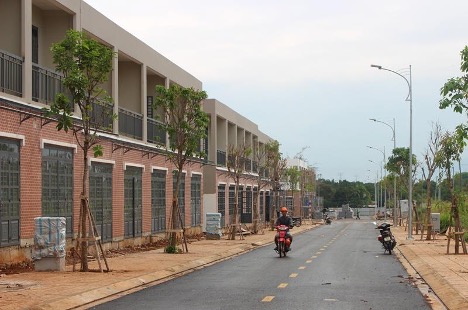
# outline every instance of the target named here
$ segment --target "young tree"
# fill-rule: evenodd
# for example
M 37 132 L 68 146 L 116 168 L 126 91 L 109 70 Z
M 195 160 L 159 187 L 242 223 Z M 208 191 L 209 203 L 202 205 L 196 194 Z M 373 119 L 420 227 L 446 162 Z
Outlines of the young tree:
M 453 218 L 455 222 L 455 233 L 462 231 L 459 211 L 458 206 L 458 196 L 455 194 L 451 171 L 454 162 L 459 160 L 464 148 L 466 144 L 462 135 L 458 134 L 460 132 L 456 130 L 455 134 L 446 133 L 442 136 L 441 145 L 440 156 L 437 157 L 438 162 L 444 169 L 447 176 L 447 182 L 450 190 L 451 198 L 451 212 L 450 224 Z M 458 254 L 459 246 L 459 242 L 461 241 L 465 255 L 467 251 L 463 236 L 455 235 L 455 253 Z M 448 245 L 450 242 L 450 236 L 448 239 Z M 449 249 L 447 245 L 447 254 Z
M 266 187 L 270 183 L 266 179 L 265 172 L 268 171 L 268 163 L 267 159 L 268 151 L 268 147 L 264 145 L 259 146 L 253 154 L 253 159 L 256 164 L 254 167 L 254 171 L 252 171 L 256 173 L 255 179 L 257 186 L 257 190 L 254 194 L 254 199 L 253 228 L 253 233 L 258 233 L 259 229 L 258 225 L 259 223 L 259 218 L 260 194 L 262 189 Z
M 430 134 L 430 138 L 428 143 L 428 147 L 424 155 L 424 160 L 427 170 L 427 175 L 424 167 L 421 167 L 426 184 L 426 212 L 425 221 L 428 228 L 426 234 L 426 240 L 431 240 L 432 234 L 432 229 L 429 229 L 431 222 L 431 181 L 436 169 L 439 167 L 440 160 L 438 159 L 441 147 L 441 126 L 437 123 L 433 123 L 433 127 Z
M 294 193 L 300 180 L 301 175 L 301 171 L 295 166 L 294 167 L 290 167 L 285 169 L 285 175 L 287 179 L 288 184 L 291 191 L 292 201 L 292 208 L 291 212 L 294 216 Z
M 245 170 L 245 160 L 251 153 L 251 149 L 248 145 L 242 144 L 237 146 L 230 144 L 232 145 L 228 145 L 227 156 L 228 157 L 227 164 L 228 174 L 229 178 L 233 179 L 235 183 L 235 200 L 234 205 L 233 216 L 231 225 L 229 233 L 229 240 L 235 240 L 236 231 L 239 223 L 239 210 L 238 203 L 240 178 L 244 174 Z
M 205 91 L 201 91 L 172 84 L 168 89 L 160 85 L 156 86 L 156 91 L 157 95 L 154 104 L 154 108 L 162 112 L 162 119 L 158 126 L 168 134 L 169 142 L 166 146 L 167 152 L 166 156 L 175 167 L 176 171 L 176 184 L 173 190 L 173 197 L 171 209 L 169 246 L 171 251 L 175 250 L 177 244 L 176 235 L 177 222 L 180 223 L 185 244 L 185 249 L 187 253 L 188 251 L 185 234 L 185 228 L 182 220 L 178 202 L 182 173 L 184 167 L 187 162 L 195 159 L 204 157 L 204 152 L 201 148 L 201 142 L 206 136 L 206 132 L 209 122 L 209 118 L 207 114 L 202 111 L 201 104 L 202 100 L 206 99 L 207 95 Z
M 400 188 L 403 187 L 408 188 L 408 184 L 407 180 L 409 179 L 409 148 L 394 148 L 392 155 L 388 158 L 388 162 L 386 163 L 385 168 L 390 172 L 396 173 L 399 178 Z M 416 168 L 418 164 L 416 157 L 413 153 L 412 163 L 413 167 L 412 167 L 411 171 L 413 178 L 416 171 Z
M 273 203 L 270 206 L 270 225 L 272 230 L 274 229 L 275 217 L 274 218 L 275 211 L 279 211 L 279 205 L 278 207 L 279 199 L 279 191 L 281 186 L 280 182 L 285 172 L 286 164 L 286 159 L 282 158 L 282 154 L 279 150 L 280 143 L 276 140 L 266 145 L 267 149 L 267 157 L 268 165 L 270 169 L 270 180 L 274 195 Z
M 53 104 L 44 110 L 46 116 L 54 117 L 58 120 L 57 129 L 67 131 L 72 129 L 77 142 L 83 152 L 83 171 L 80 204 L 78 240 L 83 240 L 77 243 L 77 251 L 81 257 L 81 271 L 88 271 L 88 246 L 87 235 L 89 231 L 87 224 L 89 213 L 88 195 L 89 169 L 88 165 L 89 153 L 92 149 L 95 157 L 102 155 L 103 151 L 96 134 L 97 129 L 103 129 L 93 116 L 93 111 L 100 106 L 108 107 L 111 103 L 111 99 L 101 87 L 102 83 L 108 80 L 112 67 L 113 50 L 87 37 L 82 31 L 68 30 L 64 40 L 52 46 L 53 59 L 57 70 L 63 74 L 63 84 L 70 94 L 72 101 L 64 94 L 58 94 Z M 73 122 L 73 106 L 77 106 L 81 114 L 81 122 Z

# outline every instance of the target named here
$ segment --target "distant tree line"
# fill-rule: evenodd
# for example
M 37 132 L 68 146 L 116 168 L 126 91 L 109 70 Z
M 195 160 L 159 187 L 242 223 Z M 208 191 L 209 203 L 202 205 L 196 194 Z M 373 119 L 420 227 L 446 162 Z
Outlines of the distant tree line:
M 318 195 L 323 198 L 323 204 L 325 208 L 333 208 L 340 207 L 345 204 L 349 204 L 353 208 L 366 206 L 375 204 L 375 183 L 352 182 L 345 180 L 336 181 L 334 180 L 320 179 L 318 183 L 319 185 Z M 450 201 L 451 197 L 446 178 L 439 181 L 431 181 L 431 191 L 435 200 Z M 425 202 L 427 187 L 425 180 L 422 179 L 415 182 L 413 189 L 413 199 L 418 205 Z M 468 192 L 468 172 L 463 172 L 454 174 L 454 186 L 457 191 Z M 392 182 L 384 182 L 384 189 L 387 183 L 387 206 L 393 206 Z M 407 191 L 403 190 L 396 199 L 407 199 Z M 382 190 L 382 197 L 378 200 L 385 201 L 385 189 Z M 380 189 L 380 183 L 377 183 L 378 189 Z M 380 190 L 377 191 L 378 198 L 380 194 Z

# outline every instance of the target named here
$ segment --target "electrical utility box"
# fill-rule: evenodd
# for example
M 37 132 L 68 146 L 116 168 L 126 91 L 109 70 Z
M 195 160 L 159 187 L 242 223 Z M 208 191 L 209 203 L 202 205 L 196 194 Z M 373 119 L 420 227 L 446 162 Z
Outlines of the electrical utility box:
M 435 233 L 440 233 L 440 213 L 431 213 L 431 215 L 432 231 Z

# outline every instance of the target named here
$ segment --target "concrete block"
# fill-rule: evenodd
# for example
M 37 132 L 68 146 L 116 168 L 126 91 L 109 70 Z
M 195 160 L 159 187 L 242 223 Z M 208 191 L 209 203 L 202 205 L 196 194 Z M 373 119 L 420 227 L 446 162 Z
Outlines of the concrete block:
M 35 270 L 36 271 L 65 271 L 65 257 L 44 257 L 34 262 Z

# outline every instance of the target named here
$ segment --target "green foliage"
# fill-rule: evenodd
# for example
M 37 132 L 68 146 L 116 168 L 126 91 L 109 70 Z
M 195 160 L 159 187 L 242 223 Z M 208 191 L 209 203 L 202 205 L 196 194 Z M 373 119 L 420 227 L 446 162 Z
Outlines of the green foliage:
M 345 180 L 343 181 L 336 182 L 333 180 L 320 180 L 319 188 L 320 192 L 319 194 L 324 200 L 324 207 L 328 208 L 339 207 L 345 204 L 350 204 L 351 207 L 361 207 L 369 204 L 372 199 L 371 195 L 367 189 L 366 185 L 360 182 L 349 182 Z M 372 184 L 372 190 L 373 192 L 374 185 Z
M 182 253 L 182 249 L 181 249 L 174 245 L 169 245 L 165 247 L 164 251 L 165 253 L 174 254 L 178 254 Z
M 89 149 L 93 147 L 95 156 L 102 156 L 102 148 L 96 145 L 96 141 L 95 130 L 98 129 L 96 123 L 92 123 L 92 119 L 91 115 L 95 105 L 110 105 L 112 100 L 101 87 L 102 83 L 108 80 L 110 72 L 112 71 L 112 59 L 115 55 L 111 49 L 88 37 L 82 32 L 74 30 L 67 31 L 65 39 L 52 45 L 51 50 L 57 71 L 63 74 L 63 84 L 67 90 L 67 94 L 59 93 L 49 108 L 43 108 L 44 116 L 55 118 L 58 122 L 56 126 L 58 130 L 63 130 L 66 132 L 74 126 L 72 115 L 73 111 L 72 107 L 76 105 L 79 109 L 81 113 L 81 123 L 79 127 L 83 132 L 85 143 L 80 145 L 86 154 Z M 116 118 L 115 114 L 109 117 Z M 94 129 L 94 134 L 90 131 Z M 79 131 L 74 131 L 76 135 Z M 73 101 L 69 101 L 71 97 Z
M 209 122 L 209 117 L 202 109 L 201 104 L 203 100 L 207 98 L 206 92 L 193 89 L 194 88 L 186 88 L 173 84 L 168 89 L 160 85 L 156 86 L 156 90 L 157 96 L 154 105 L 154 109 L 159 109 L 163 111 L 163 118 L 158 125 L 161 129 L 168 133 L 169 137 L 169 149 L 177 155 L 172 156 L 168 154 L 170 158 L 177 167 L 181 169 L 180 165 L 184 163 L 187 158 L 194 157 L 202 157 L 206 156 L 200 146 L 201 140 L 206 138 L 206 132 Z
M 288 179 L 288 183 L 291 191 L 295 191 L 300 180 L 301 175 L 301 171 L 297 168 L 299 167 L 293 166 L 295 167 L 290 167 L 286 169 L 285 173 L 285 177 L 286 175 Z
M 440 231 L 441 233 L 445 233 L 450 225 L 450 216 L 449 212 L 445 212 L 447 213 L 441 213 L 440 216 Z M 453 223 L 452 224 L 453 226 Z
M 397 182 L 401 185 L 399 186 L 407 188 L 408 184 L 409 174 L 409 148 L 400 147 L 393 149 L 392 154 L 388 159 L 388 161 L 385 166 L 388 171 L 394 173 L 398 175 Z M 413 176 L 415 172 L 418 164 L 416 156 L 412 153 L 412 167 L 413 165 L 411 172 Z
M 463 50 L 460 52 L 461 58 L 461 62 L 460 69 L 463 74 L 461 77 L 457 77 L 451 78 L 444 84 L 440 91 L 442 98 L 439 102 L 439 108 L 444 109 L 451 107 L 454 112 L 462 114 L 467 113 L 468 109 L 468 46 L 465 46 Z M 458 125 L 456 130 L 459 136 L 463 139 L 468 139 L 468 127 L 466 123 Z

